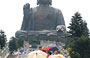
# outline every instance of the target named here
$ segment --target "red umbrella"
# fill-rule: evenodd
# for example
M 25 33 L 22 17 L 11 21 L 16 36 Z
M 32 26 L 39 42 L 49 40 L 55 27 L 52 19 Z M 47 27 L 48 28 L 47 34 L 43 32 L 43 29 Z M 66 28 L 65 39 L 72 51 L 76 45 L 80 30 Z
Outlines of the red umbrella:
M 44 50 L 48 50 L 54 47 L 49 47 L 45 48 L 39 49 L 43 51 Z

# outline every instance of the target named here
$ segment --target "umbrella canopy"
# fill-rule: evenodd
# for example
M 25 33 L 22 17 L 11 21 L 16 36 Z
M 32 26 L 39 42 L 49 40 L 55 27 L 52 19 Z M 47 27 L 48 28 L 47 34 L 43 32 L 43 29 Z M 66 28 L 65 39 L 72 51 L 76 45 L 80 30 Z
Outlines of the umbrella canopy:
M 49 47 L 45 48 L 39 49 L 43 51 L 44 50 L 48 50 L 54 48 L 52 47 Z
M 23 53 L 24 51 L 24 49 L 20 50 L 20 53 Z
M 54 48 L 49 49 L 49 51 L 55 51 L 60 50 L 56 47 L 52 47 Z
M 51 44 L 47 46 L 51 47 L 57 47 L 57 45 L 55 44 Z
M 27 57 L 28 58 L 47 58 L 48 54 L 42 51 L 38 50 L 39 51 L 34 51 L 28 54 Z
M 63 55 L 59 54 L 57 55 L 52 55 L 48 57 L 50 58 L 65 58 Z

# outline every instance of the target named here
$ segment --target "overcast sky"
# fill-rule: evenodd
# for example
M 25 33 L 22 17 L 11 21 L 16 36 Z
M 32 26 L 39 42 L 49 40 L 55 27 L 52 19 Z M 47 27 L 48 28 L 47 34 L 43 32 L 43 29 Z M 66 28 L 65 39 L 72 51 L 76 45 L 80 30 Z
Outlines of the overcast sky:
M 0 0 L 0 31 L 1 29 L 6 32 L 4 33 L 6 34 L 8 39 L 13 36 L 14 36 L 16 31 L 19 30 L 20 30 L 23 18 L 23 5 L 26 3 L 30 3 L 32 8 L 35 7 L 36 7 L 37 1 L 38 0 Z M 90 20 L 90 1 L 88 0 L 53 0 L 52 7 L 54 7 L 60 9 L 62 12 L 65 20 L 66 26 L 66 27 L 70 25 L 69 24 L 71 20 L 71 18 L 74 14 L 74 13 L 78 11 L 80 14 L 81 12 L 81 16 L 83 17 L 83 21 L 84 20 L 87 22 L 89 30 L 90 28 L 90 22 L 89 24 Z

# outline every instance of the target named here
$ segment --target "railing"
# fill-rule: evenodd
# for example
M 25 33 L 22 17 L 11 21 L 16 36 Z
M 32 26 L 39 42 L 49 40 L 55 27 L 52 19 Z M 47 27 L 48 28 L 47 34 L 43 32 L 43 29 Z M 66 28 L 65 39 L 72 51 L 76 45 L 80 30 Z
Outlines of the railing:
M 3 58 L 7 58 L 9 54 L 9 49 L 10 48 L 6 47 L 2 49 L 4 50 L 1 51 L 2 55 L 0 57 Z

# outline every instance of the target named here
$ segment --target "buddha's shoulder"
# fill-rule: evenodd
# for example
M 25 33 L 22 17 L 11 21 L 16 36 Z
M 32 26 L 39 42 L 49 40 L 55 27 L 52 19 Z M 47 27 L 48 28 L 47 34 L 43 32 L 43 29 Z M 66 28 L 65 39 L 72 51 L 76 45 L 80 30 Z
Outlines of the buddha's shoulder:
M 49 7 L 50 10 L 56 13 L 60 13 L 61 11 L 61 10 L 53 7 Z M 40 8 L 38 6 L 33 8 L 32 9 L 33 12 L 38 12 L 36 11 Z
M 52 9 L 56 12 L 54 13 L 60 13 L 61 11 L 62 10 L 52 7 L 50 8 Z

